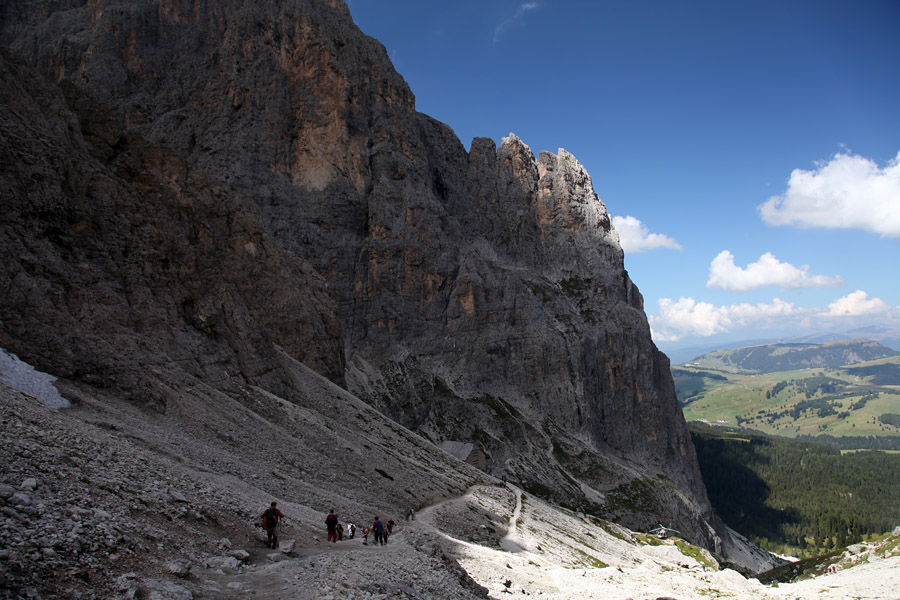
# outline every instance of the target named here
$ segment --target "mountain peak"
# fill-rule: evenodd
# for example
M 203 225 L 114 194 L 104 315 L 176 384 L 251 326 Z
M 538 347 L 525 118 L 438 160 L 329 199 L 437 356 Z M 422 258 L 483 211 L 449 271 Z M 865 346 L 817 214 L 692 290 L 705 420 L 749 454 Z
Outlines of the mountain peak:
M 254 3 L 197 1 L 188 8 L 143 0 L 52 6 L 36 12 L 26 0 L 13 0 L 0 7 L 0 31 L 4 46 L 2 124 L 4 140 L 2 251 L 0 345 L 91 397 L 130 404 L 148 420 L 165 417 L 199 394 L 217 410 L 250 404 L 267 415 L 282 403 L 310 401 L 294 361 L 307 366 L 351 394 L 392 419 L 403 435 L 477 443 L 488 456 L 487 469 L 553 501 L 645 529 L 666 521 L 698 544 L 721 551 L 732 538 L 711 512 L 665 358 L 653 345 L 640 294 L 624 270 L 623 255 L 608 215 L 584 167 L 568 152 L 534 154 L 512 133 L 499 144 L 476 138 L 468 154 L 449 127 L 415 111 L 415 99 L 379 44 L 356 29 L 343 3 L 308 0 Z M 197 416 L 170 424 L 213 437 L 240 439 L 239 429 L 211 432 Z M 357 451 L 330 439 L 316 451 L 354 458 Z M 366 483 L 356 474 L 350 487 Z

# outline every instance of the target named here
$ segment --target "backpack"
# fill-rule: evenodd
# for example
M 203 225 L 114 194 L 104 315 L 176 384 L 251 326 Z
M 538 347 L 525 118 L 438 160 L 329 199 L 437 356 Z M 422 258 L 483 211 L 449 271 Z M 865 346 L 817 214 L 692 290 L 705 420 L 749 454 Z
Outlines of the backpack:
M 329 514 L 326 518 L 325 523 L 329 528 L 333 528 L 336 526 L 337 522 L 337 517 L 333 514 Z
M 273 527 L 277 525 L 278 521 L 278 513 L 277 509 L 270 508 L 266 510 L 263 516 L 263 523 L 265 527 Z

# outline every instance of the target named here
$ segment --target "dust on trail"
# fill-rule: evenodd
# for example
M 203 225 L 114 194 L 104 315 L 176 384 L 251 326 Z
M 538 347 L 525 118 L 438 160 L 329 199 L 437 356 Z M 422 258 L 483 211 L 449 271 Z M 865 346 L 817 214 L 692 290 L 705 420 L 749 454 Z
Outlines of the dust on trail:
M 515 492 L 516 504 L 512 515 L 509 522 L 507 534 L 501 539 L 500 544 L 501 548 L 508 552 L 516 553 L 523 552 L 523 549 L 515 540 L 517 536 L 517 525 L 522 509 L 522 490 L 516 487 L 507 485 Z

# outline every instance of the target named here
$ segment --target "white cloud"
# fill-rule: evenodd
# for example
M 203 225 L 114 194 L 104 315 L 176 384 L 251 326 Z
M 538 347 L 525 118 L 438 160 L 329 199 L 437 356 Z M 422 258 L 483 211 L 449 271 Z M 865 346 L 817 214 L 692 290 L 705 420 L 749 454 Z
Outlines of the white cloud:
M 861 290 L 857 291 L 836 300 L 829 305 L 828 310 L 820 313 L 820 316 L 827 317 L 851 317 L 881 314 L 892 312 L 892 307 L 879 298 L 875 298 L 869 299 L 867 293 Z
M 649 317 L 654 339 L 658 341 L 677 341 L 685 337 L 699 336 L 707 337 L 771 319 L 798 315 L 805 311 L 796 308 L 794 304 L 776 298 L 769 304 L 760 304 L 752 305 L 747 303 L 735 304 L 727 306 L 718 306 L 705 302 L 698 302 L 691 298 L 680 297 L 677 302 L 665 298 L 659 299 L 659 315 Z
M 839 153 L 813 171 L 795 169 L 791 174 L 786 192 L 779 196 L 774 196 L 758 207 L 763 220 L 770 225 L 795 225 L 802 228 L 817 227 L 863 229 L 891 237 L 900 237 L 900 153 L 882 169 L 873 161 L 857 155 Z
M 840 319 L 841 327 L 856 327 L 874 324 L 891 327 L 900 327 L 900 307 L 890 305 L 878 298 L 869 298 L 865 291 L 859 290 L 830 303 L 827 309 L 799 307 L 792 303 L 775 298 L 769 303 L 752 304 L 746 303 L 719 306 L 706 302 L 699 302 L 690 297 L 680 297 L 677 302 L 667 298 L 658 300 L 658 314 L 649 316 L 653 339 L 658 342 L 675 342 L 685 338 L 710 336 L 729 333 L 745 328 L 776 330 L 778 336 L 801 329 L 817 329 L 827 330 L 835 325 L 835 319 Z
M 797 267 L 789 263 L 781 262 L 771 253 L 764 253 L 757 262 L 748 264 L 746 268 L 735 266 L 734 257 L 729 250 L 723 250 L 711 261 L 707 287 L 717 287 L 732 291 L 742 292 L 770 285 L 776 285 L 786 288 L 795 288 L 837 286 L 843 284 L 843 279 L 838 276 L 811 275 L 809 265 Z
M 523 23 L 525 14 L 529 11 L 534 10 L 538 8 L 538 2 L 533 1 L 520 4 L 512 17 L 505 18 L 499 23 L 495 29 L 493 40 L 493 44 L 497 45 L 502 34 L 512 26 Z
M 650 233 L 647 227 L 639 220 L 631 216 L 620 217 L 612 216 L 613 225 L 619 235 L 620 245 L 625 252 L 634 253 L 659 248 L 671 248 L 681 250 L 682 246 L 673 238 L 662 234 Z

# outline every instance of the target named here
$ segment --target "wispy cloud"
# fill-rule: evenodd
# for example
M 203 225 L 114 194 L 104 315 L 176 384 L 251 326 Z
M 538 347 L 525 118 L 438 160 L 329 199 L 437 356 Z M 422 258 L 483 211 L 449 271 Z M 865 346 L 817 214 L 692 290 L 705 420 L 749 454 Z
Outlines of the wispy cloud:
M 664 234 L 650 233 L 648 228 L 639 220 L 631 216 L 620 217 L 612 216 L 613 225 L 619 236 L 621 248 L 627 253 L 635 253 L 658 248 L 668 248 L 681 250 L 682 246 L 674 239 Z
M 710 265 L 709 276 L 706 286 L 710 288 L 716 287 L 732 291 L 741 292 L 772 285 L 790 289 L 814 287 L 837 286 L 843 284 L 843 279 L 838 276 L 811 275 L 809 265 L 799 267 L 780 261 L 771 253 L 762 254 L 757 262 L 748 264 L 745 269 L 736 265 L 731 251 L 723 250 L 713 260 Z
M 796 169 L 790 175 L 786 192 L 779 196 L 774 196 L 758 207 L 764 222 L 770 225 L 792 225 L 804 228 L 815 227 L 863 229 L 889 237 L 900 237 L 900 153 L 882 169 L 873 161 L 858 155 L 839 153 L 826 163 L 818 165 L 815 171 Z
M 690 297 L 681 297 L 676 301 L 667 298 L 659 299 L 657 314 L 648 316 L 654 340 L 658 342 L 673 342 L 692 337 L 708 337 L 719 334 L 724 334 L 751 327 L 756 331 L 770 329 L 782 331 L 815 328 L 827 330 L 835 325 L 837 319 L 845 327 L 861 326 L 877 319 L 879 324 L 900 327 L 900 307 L 894 307 L 878 298 L 870 298 L 862 289 L 833 301 L 826 309 L 802 307 L 775 297 L 771 302 L 755 304 L 743 303 L 719 306 L 706 302 L 699 302 Z
M 496 26 L 492 43 L 496 46 L 499 42 L 500 38 L 505 31 L 516 25 L 520 25 L 524 23 L 524 17 L 527 12 L 534 10 L 538 8 L 538 2 L 530 1 L 519 5 L 513 16 L 505 18 Z

